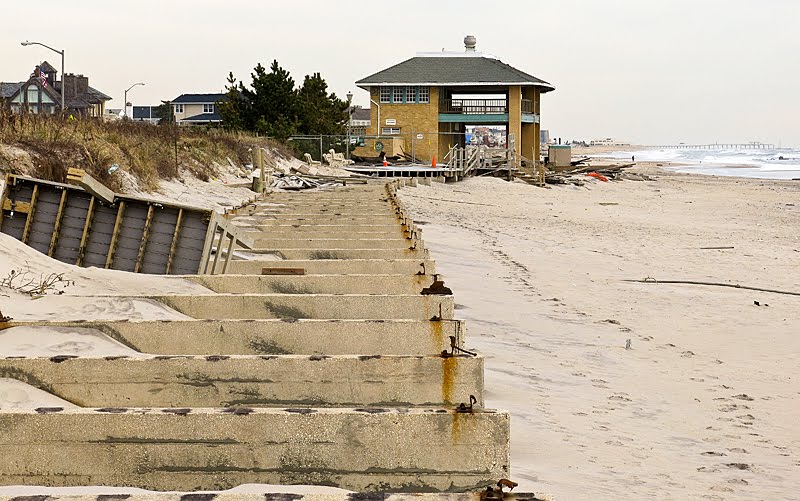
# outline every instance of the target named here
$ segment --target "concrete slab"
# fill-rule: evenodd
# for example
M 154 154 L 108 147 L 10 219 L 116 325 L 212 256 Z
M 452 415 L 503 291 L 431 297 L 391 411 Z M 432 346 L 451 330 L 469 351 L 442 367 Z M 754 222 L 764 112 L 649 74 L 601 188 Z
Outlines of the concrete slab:
M 14 494 L 4 495 L 5 489 L 0 486 L 0 501 L 31 501 L 45 498 L 49 501 L 104 501 L 125 499 L 127 501 L 185 501 L 193 499 L 195 494 L 197 498 L 210 499 L 213 494 L 213 501 L 251 501 L 255 500 L 282 501 L 289 499 L 293 501 L 356 501 L 367 496 L 374 501 L 483 501 L 487 499 L 483 491 L 467 493 L 377 493 L 370 495 L 366 493 L 356 493 L 332 487 L 312 487 L 279 485 L 251 484 L 243 487 L 201 494 L 184 492 L 163 492 L 145 491 L 129 488 L 115 488 L 103 487 L 70 489 L 66 488 L 32 487 L 18 486 L 6 489 Z M 503 501 L 546 501 L 550 498 L 541 498 L 532 493 L 514 493 L 504 492 L 502 497 Z M 93 493 L 80 494 L 89 491 Z
M 453 319 L 454 304 L 452 296 L 392 295 L 339 295 L 307 294 L 209 294 L 207 295 L 186 295 L 148 296 L 148 298 L 158 301 L 175 310 L 196 319 L 267 319 L 272 318 L 303 319 L 405 319 L 428 320 L 434 318 Z
M 349 226 L 343 225 L 313 226 L 309 225 L 303 226 L 268 226 L 254 225 L 241 227 L 249 238 L 262 238 L 267 237 L 287 239 L 296 238 L 330 238 L 335 239 L 350 238 L 380 238 L 403 239 L 410 237 L 410 230 L 397 225 L 393 226 L 367 227 L 356 225 Z
M 53 411 L 43 409 L 38 412 L 0 412 L 0 429 L 4 430 L 0 453 L 0 485 L 119 485 L 165 491 L 188 491 L 226 489 L 246 483 L 326 485 L 367 492 L 403 492 L 476 491 L 509 477 L 509 417 L 507 413 L 478 412 L 471 414 L 432 409 L 364 410 L 346 409 L 282 410 L 273 409 L 229 410 L 199 409 L 169 410 L 153 409 Z
M 320 260 L 231 260 L 227 270 L 229 274 L 250 274 L 261 275 L 263 268 L 299 268 L 304 269 L 306 274 L 326 275 L 333 274 L 434 274 L 436 270 L 435 261 L 428 259 L 362 259 Z
M 253 239 L 253 250 L 264 249 L 298 249 L 302 248 L 313 249 L 408 249 L 415 245 L 419 248 L 423 246 L 422 242 L 403 238 L 365 238 L 372 235 L 364 235 L 364 238 L 360 238 L 356 235 L 350 235 L 351 238 L 347 238 L 347 232 L 343 232 L 336 238 L 318 238 L 315 234 L 313 238 L 298 238 L 298 236 L 283 238 L 264 232 L 262 237 Z
M 438 356 L 318 355 L 227 356 L 217 355 L 204 357 L 143 355 L 138 357 L 110 356 L 105 358 L 60 356 L 46 358 L 0 357 L 0 377 L 17 379 L 80 407 L 226 407 L 243 405 L 261 407 L 296 406 L 346 407 L 351 406 L 405 407 L 426 406 L 454 407 L 463 402 L 469 404 L 471 394 L 477 398 L 479 407 L 483 407 L 483 358 L 467 356 L 445 357 Z
M 16 323 L 14 325 L 94 329 L 141 353 L 169 355 L 279 355 L 294 354 L 317 355 L 436 355 L 451 348 L 450 337 L 455 337 L 457 346 L 463 348 L 466 329 L 463 321 L 457 320 L 430 321 L 426 320 L 325 320 L 303 319 L 289 322 L 279 319 L 246 320 L 135 321 L 83 322 L 48 322 Z
M 315 260 L 338 259 L 427 259 L 429 256 L 428 250 L 419 248 L 415 250 L 407 249 L 333 249 L 335 248 L 321 249 L 284 248 L 278 249 L 266 249 L 262 248 L 257 250 L 261 253 L 277 253 L 287 260 Z
M 291 294 L 384 294 L 397 295 L 420 294 L 422 290 L 432 285 L 434 279 L 432 275 L 372 275 L 368 274 L 356 275 L 321 275 L 277 276 L 227 275 L 189 275 L 180 277 L 197 283 L 217 293 L 254 294 L 268 294 L 272 293 Z

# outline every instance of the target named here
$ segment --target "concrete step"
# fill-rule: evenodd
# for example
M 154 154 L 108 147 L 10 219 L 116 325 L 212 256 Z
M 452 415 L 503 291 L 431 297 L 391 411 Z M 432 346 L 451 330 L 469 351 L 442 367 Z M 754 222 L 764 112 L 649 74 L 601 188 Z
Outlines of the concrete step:
M 158 301 L 181 313 L 197 319 L 305 319 L 404 319 L 429 320 L 435 317 L 441 319 L 452 319 L 454 307 L 453 296 L 393 295 L 344 295 L 322 294 L 208 294 L 198 295 L 143 296 L 141 297 Z
M 230 260 L 227 270 L 228 274 L 240 274 L 261 275 L 264 268 L 279 268 L 302 269 L 306 274 L 317 275 L 342 274 L 427 274 L 431 275 L 436 273 L 435 261 L 428 259 L 357 259 L 325 260 L 237 260 Z
M 383 217 L 396 216 L 399 214 L 398 210 L 392 207 L 360 207 L 357 203 L 349 207 L 334 207 L 322 208 L 299 206 L 272 207 L 268 209 L 260 209 L 255 211 L 241 214 L 257 217 L 260 216 L 284 216 L 295 217 L 318 216 L 327 216 L 333 219 L 341 216 L 345 217 L 360 216 L 378 216 Z
M 397 226 L 401 221 L 400 217 L 394 215 L 392 216 L 336 216 L 334 219 L 329 216 L 321 217 L 317 216 L 299 217 L 263 216 L 256 217 L 246 216 L 236 216 L 230 219 L 238 224 L 239 221 L 256 222 L 261 225 L 267 226 L 282 225 L 353 225 L 384 225 Z
M 357 491 L 406 492 L 476 491 L 509 476 L 509 417 L 507 413 L 483 411 L 464 413 L 441 409 L 399 409 L 380 412 L 375 409 L 263 409 L 245 410 L 193 409 L 171 410 L 158 409 L 80 410 L 60 411 L 41 409 L 37 412 L 0 412 L 0 429 L 4 430 L 0 452 L 0 485 L 121 485 L 161 491 L 189 491 L 223 489 L 248 483 L 329 485 Z
M 181 278 L 197 283 L 217 293 L 225 293 L 244 294 L 248 293 L 261 294 L 279 293 L 286 294 L 379 294 L 399 295 L 420 294 L 422 290 L 432 285 L 435 278 L 431 275 L 373 275 L 369 274 L 357 275 L 303 275 L 271 276 L 237 275 L 225 274 L 227 275 L 186 275 Z
M 128 321 L 47 322 L 13 323 L 11 328 L 38 329 L 62 328 L 71 333 L 79 329 L 100 332 L 141 353 L 168 355 L 323 355 L 436 355 L 451 350 L 450 336 L 455 338 L 456 347 L 463 348 L 466 328 L 462 320 L 431 321 L 427 320 L 323 320 L 303 319 L 289 322 L 279 319 L 246 320 Z
M 270 237 L 283 239 L 302 238 L 327 238 L 331 239 L 354 238 L 375 238 L 408 239 L 411 235 L 410 231 L 398 225 L 388 226 L 376 226 L 370 227 L 359 225 L 347 226 L 343 225 L 337 226 L 330 225 L 326 226 L 267 226 L 256 225 L 252 226 L 240 226 L 249 239 Z
M 471 394 L 476 396 L 479 408 L 483 406 L 483 358 L 467 356 L 443 356 L 317 355 L 226 356 L 214 355 L 205 357 L 140 355 L 135 357 L 109 356 L 104 358 L 60 356 L 48 358 L 0 358 L 0 374 L 10 375 L 73 404 L 83 407 L 208 407 L 253 406 L 264 407 L 297 406 L 345 407 L 352 406 L 402 407 L 433 406 L 453 407 L 463 402 L 469 403 Z
M 302 238 L 295 237 L 280 238 L 267 232 L 263 232 L 261 237 L 255 238 L 253 242 L 253 250 L 264 249 L 352 249 L 372 249 L 401 250 L 423 247 L 422 241 L 400 238 L 356 238 L 355 234 L 352 238 L 341 238 L 345 235 L 339 235 L 340 238 L 318 238 L 314 234 L 313 238 Z
M 546 501 L 550 498 L 541 498 L 532 493 L 520 492 L 503 492 L 501 496 L 498 492 L 495 498 L 488 498 L 485 491 L 462 493 L 382 493 L 371 496 L 367 493 L 353 493 L 333 487 L 320 486 L 315 488 L 314 492 L 310 492 L 302 486 L 255 486 L 251 485 L 243 492 L 234 489 L 204 493 L 137 491 L 133 489 L 104 487 L 101 494 L 72 494 L 68 489 L 14 486 L 6 489 L 0 486 L 0 501 L 28 501 L 45 499 L 49 501 L 106 501 L 111 500 L 142 501 L 185 501 L 195 499 L 209 499 L 213 496 L 213 501 L 275 500 L 310 501 L 351 501 L 355 498 L 371 497 L 378 501 L 485 501 L 489 499 L 501 499 L 505 501 Z M 14 494 L 6 496 L 3 492 L 12 492 Z
M 415 250 L 407 249 L 337 249 L 333 248 L 317 249 L 293 248 L 269 249 L 260 248 L 256 249 L 256 253 L 272 255 L 288 260 L 329 260 L 372 259 L 427 259 L 429 256 L 428 250 L 419 248 Z

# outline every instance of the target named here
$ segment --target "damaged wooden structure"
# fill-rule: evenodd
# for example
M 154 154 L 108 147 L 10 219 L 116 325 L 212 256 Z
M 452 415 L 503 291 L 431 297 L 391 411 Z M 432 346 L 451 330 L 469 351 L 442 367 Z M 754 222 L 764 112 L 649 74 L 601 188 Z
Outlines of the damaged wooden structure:
M 79 169 L 70 169 L 67 180 L 74 184 L 64 184 L 13 174 L 8 174 L 0 202 L 0 231 L 59 261 L 85 267 L 94 267 L 141 273 L 182 275 L 200 273 L 206 270 L 213 253 L 212 247 L 226 245 L 231 255 L 234 245 L 245 245 L 224 222 L 217 219 L 211 210 L 116 194 Z

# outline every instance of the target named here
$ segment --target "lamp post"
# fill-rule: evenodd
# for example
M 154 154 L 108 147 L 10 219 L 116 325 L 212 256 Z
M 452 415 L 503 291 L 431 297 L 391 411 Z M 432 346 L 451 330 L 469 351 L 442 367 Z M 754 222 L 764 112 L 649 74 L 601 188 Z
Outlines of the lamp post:
M 38 42 L 31 42 L 26 40 L 25 42 L 21 42 L 22 46 L 36 45 L 40 45 L 51 50 L 61 55 L 61 70 L 62 74 L 61 87 L 61 109 L 62 115 L 65 111 L 65 94 L 64 75 L 65 77 L 64 68 L 64 57 L 65 51 L 55 49 L 45 44 Z
M 351 139 L 352 117 L 352 101 L 353 95 L 350 90 L 347 94 L 349 119 L 347 127 L 347 144 L 346 149 L 347 155 L 346 157 L 349 161 L 350 157 Z
M 123 118 L 127 118 L 127 108 L 128 104 L 127 97 L 127 93 L 133 88 L 140 85 L 142 86 L 146 85 L 142 82 L 139 82 L 132 85 L 124 91 L 124 111 Z

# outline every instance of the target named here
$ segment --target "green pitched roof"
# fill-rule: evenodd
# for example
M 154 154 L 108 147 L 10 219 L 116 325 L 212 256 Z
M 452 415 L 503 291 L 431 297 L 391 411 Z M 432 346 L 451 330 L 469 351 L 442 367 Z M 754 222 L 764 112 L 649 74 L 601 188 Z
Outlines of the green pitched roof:
M 431 56 L 422 57 L 418 56 L 357 81 L 356 85 L 363 88 L 374 86 L 398 84 L 406 84 L 440 86 L 451 86 L 455 85 L 468 86 L 517 85 L 541 87 L 541 92 L 548 92 L 555 89 L 551 84 L 491 57 L 477 56 Z

